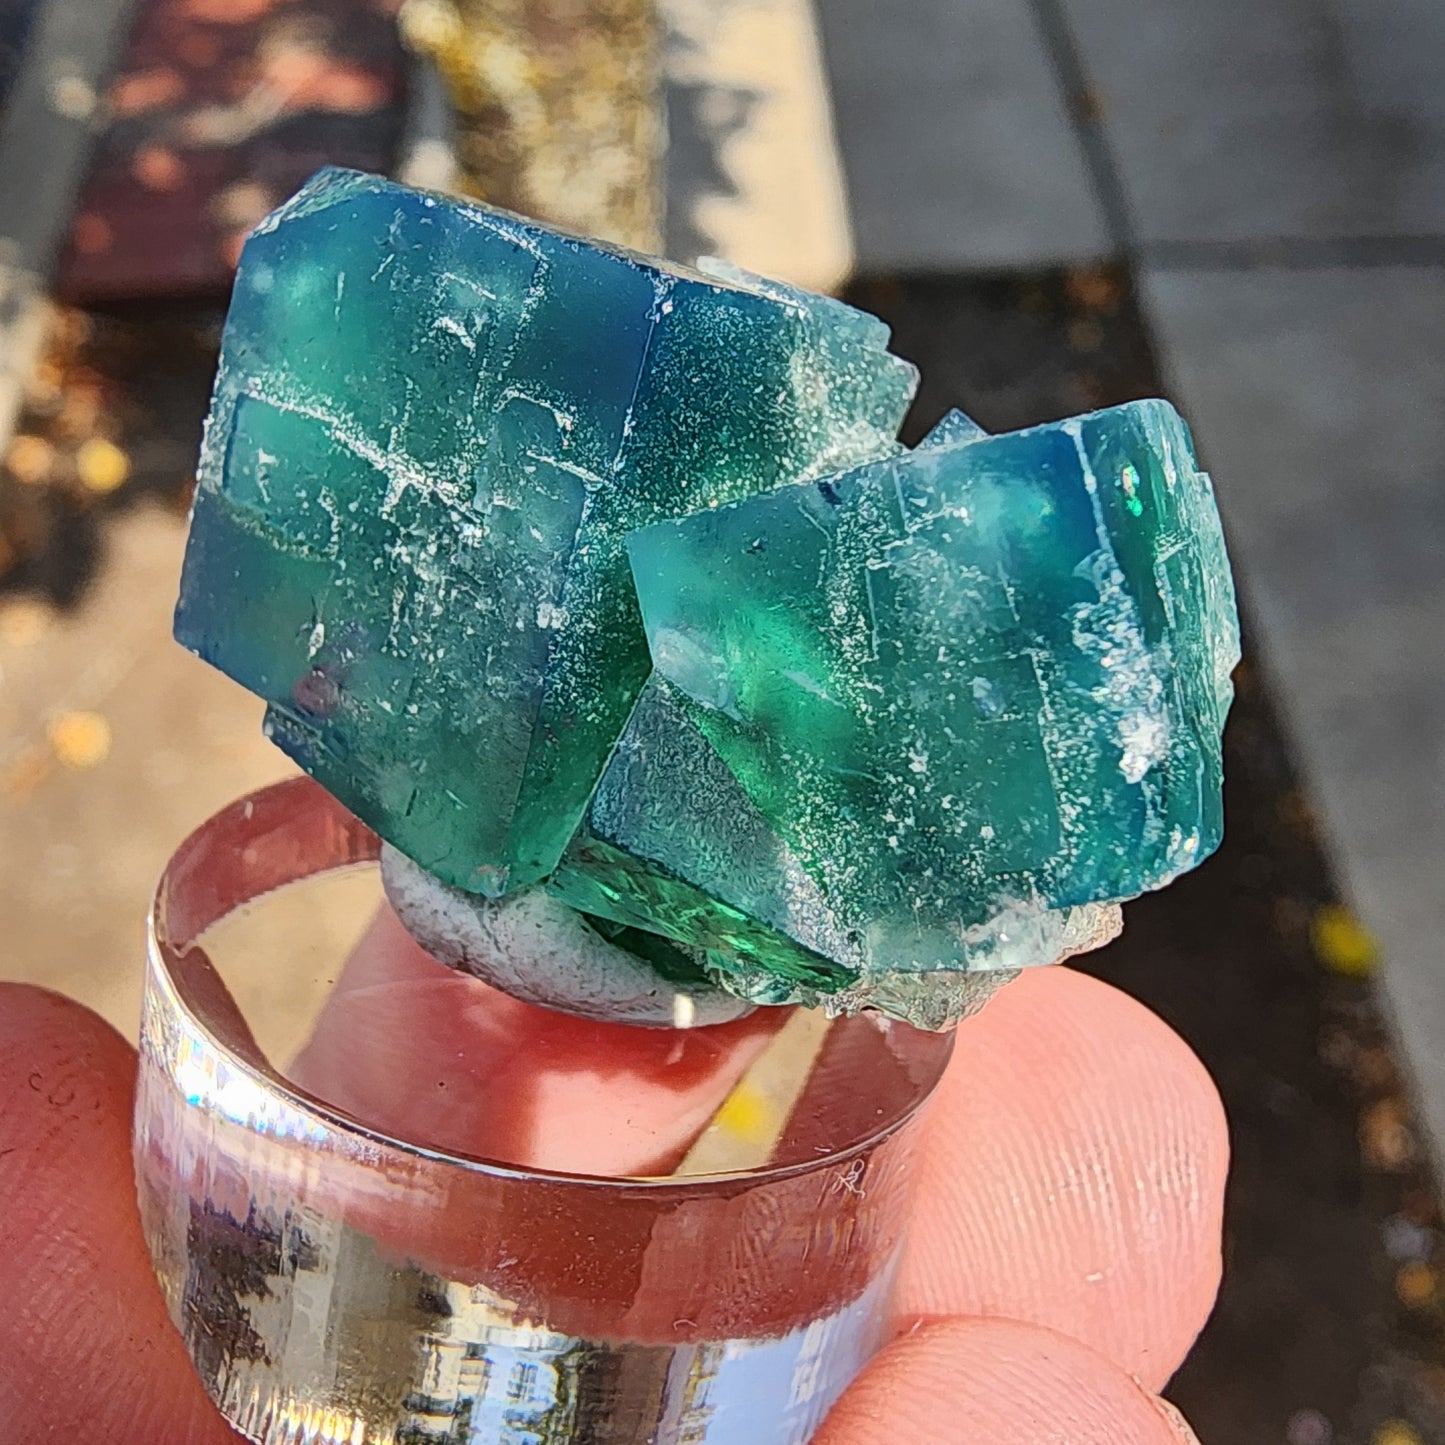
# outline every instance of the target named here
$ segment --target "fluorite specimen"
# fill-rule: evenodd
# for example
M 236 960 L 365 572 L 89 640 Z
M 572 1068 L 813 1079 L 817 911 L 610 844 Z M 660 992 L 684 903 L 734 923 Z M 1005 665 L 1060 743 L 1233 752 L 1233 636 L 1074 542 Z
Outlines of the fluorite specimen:
M 997 437 L 955 412 L 912 452 L 893 440 L 915 379 L 877 322 L 841 305 L 720 268 L 707 276 L 591 245 L 503 214 L 348 173 L 325 172 L 260 228 L 243 253 L 207 435 L 176 629 L 181 640 L 265 698 L 274 739 L 401 853 L 408 917 L 451 920 L 453 952 L 482 957 L 505 935 L 575 976 L 592 958 L 645 959 L 668 984 L 654 994 L 632 962 L 604 987 L 572 991 L 645 1011 L 684 995 L 706 1011 L 706 978 L 747 999 L 879 1007 L 936 1027 L 975 1006 L 993 977 L 1099 943 L 1118 927 L 1116 901 L 1161 885 L 1216 847 L 1221 830 L 1221 737 L 1239 640 L 1219 517 L 1184 424 L 1165 402 L 1143 402 Z
M 914 369 L 888 353 L 882 323 L 833 301 L 738 278 L 712 278 L 589 244 L 477 205 L 456 203 L 355 173 L 325 171 L 261 226 L 243 250 L 206 437 L 176 629 L 178 639 L 267 700 L 269 735 L 350 808 L 432 874 L 490 895 L 543 879 L 556 865 L 648 674 L 648 657 L 622 547 L 631 529 L 889 453 L 915 383 Z
M 885 975 L 1020 966 L 1085 946 L 1110 927 L 1099 905 L 1160 886 L 1217 847 L 1222 830 L 1220 737 L 1238 645 L 1232 588 L 1213 500 L 1177 414 L 1163 402 L 1147 402 L 991 439 L 960 415 L 949 418 L 915 452 L 634 533 L 629 546 L 655 670 L 552 887 L 575 906 L 624 921 L 644 920 L 777 988 L 836 989 Z

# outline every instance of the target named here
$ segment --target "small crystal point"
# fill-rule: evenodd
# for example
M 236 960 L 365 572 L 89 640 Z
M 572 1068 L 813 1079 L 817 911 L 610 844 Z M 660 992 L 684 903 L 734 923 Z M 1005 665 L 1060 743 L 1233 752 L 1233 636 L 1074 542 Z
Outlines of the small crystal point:
M 954 408 L 948 412 L 922 440 L 919 444 L 920 449 L 961 444 L 986 438 L 990 434 L 976 422 L 961 411 Z

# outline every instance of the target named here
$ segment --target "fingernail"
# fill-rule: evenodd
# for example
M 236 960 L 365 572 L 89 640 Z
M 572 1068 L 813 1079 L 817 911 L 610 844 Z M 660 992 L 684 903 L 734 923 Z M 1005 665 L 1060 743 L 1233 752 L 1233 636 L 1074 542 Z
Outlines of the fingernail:
M 1153 1402 L 1156 1409 L 1173 1431 L 1181 1445 L 1201 1445 L 1199 1438 L 1178 1408 L 1168 1401 L 1159 1397 L 1154 1397 Z

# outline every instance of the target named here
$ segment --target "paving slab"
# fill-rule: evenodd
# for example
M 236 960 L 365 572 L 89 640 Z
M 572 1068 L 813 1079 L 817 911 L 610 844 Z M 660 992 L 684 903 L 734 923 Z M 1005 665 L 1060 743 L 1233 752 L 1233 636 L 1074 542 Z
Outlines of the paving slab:
M 1142 285 L 1166 361 L 1218 485 L 1231 540 L 1270 669 L 1354 898 L 1385 947 L 1387 989 L 1437 1148 L 1445 1134 L 1445 903 L 1445 529 L 1445 331 L 1445 268 L 1145 272 Z
M 984 0 L 914 0 L 906 6 L 879 6 L 871 0 L 820 0 L 817 11 L 852 215 L 859 268 L 864 273 L 991 268 L 1085 261 L 1106 255 L 1110 248 L 1103 219 L 1053 70 L 1028 4 L 989 4 Z
M 1060 0 L 1092 85 L 1092 99 L 1115 157 L 1140 242 L 1186 244 L 1445 235 L 1445 89 L 1438 78 L 1445 49 L 1445 6 L 1434 0 L 1134 0 Z
M 720 256 L 746 269 L 816 290 L 833 291 L 847 278 L 853 259 L 848 211 L 813 8 L 808 0 L 657 0 L 663 35 L 663 94 L 669 134 L 665 170 L 667 255 L 692 264 L 702 255 Z
M 185 532 L 184 517 L 158 506 L 143 505 L 114 520 L 107 538 L 107 563 L 80 606 L 65 614 L 24 595 L 0 601 L 0 978 L 44 984 L 86 1002 L 132 1039 L 138 1023 L 148 901 L 167 858 L 187 833 L 227 801 L 295 770 L 261 735 L 259 703 L 175 645 L 169 633 Z

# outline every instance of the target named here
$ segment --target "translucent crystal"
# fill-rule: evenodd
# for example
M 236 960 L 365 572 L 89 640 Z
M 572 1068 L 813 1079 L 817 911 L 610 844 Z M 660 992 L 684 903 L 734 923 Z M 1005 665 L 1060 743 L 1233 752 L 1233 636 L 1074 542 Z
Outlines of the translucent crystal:
M 826 1006 L 835 1013 L 871 1006 L 934 1028 L 963 1016 L 991 993 L 967 978 L 980 970 L 1008 973 L 1096 946 L 1118 932 L 1117 909 L 1095 904 L 1058 910 L 1012 903 L 999 907 L 981 926 L 959 926 L 948 962 L 921 962 L 904 951 L 885 957 L 869 947 L 871 900 L 860 892 L 825 890 L 759 810 L 692 718 L 687 699 L 656 673 L 644 690 L 574 839 L 547 888 L 577 910 L 633 928 L 654 931 L 706 954 L 711 973 L 727 989 L 757 1002 Z
M 752 958 L 777 979 L 832 991 L 849 984 L 858 972 L 857 950 L 817 887 L 687 714 L 685 698 L 656 674 L 641 696 L 588 808 L 586 820 L 548 886 L 559 898 L 588 914 L 663 933 L 681 943 L 719 952 L 727 967 Z
M 990 434 L 964 413 L 955 409 L 947 413 L 918 445 L 923 449 L 960 444 L 985 438 Z
M 586 1011 L 655 1022 L 734 1013 L 734 1000 L 882 1010 L 936 1028 L 972 1010 L 1012 971 L 1097 945 L 1118 930 L 1117 901 L 1161 885 L 1215 848 L 1221 833 L 1221 735 L 1239 646 L 1233 592 L 1213 495 L 1173 408 L 1150 401 L 1000 436 L 953 412 L 911 453 L 894 441 L 915 380 L 876 319 L 717 263 L 698 273 L 587 243 L 502 213 L 335 170 L 318 176 L 247 242 L 224 342 L 176 622 L 178 638 L 265 699 L 269 735 L 394 847 L 389 875 L 408 926 L 461 968 L 504 971 L 509 990 Z
M 837 303 L 741 277 L 711 278 L 569 238 L 503 213 L 405 189 L 373 177 L 329 170 L 262 225 L 243 250 L 207 432 L 176 628 L 178 639 L 268 701 L 269 735 L 337 797 L 426 870 L 467 889 L 495 895 L 546 877 L 566 846 L 648 674 L 649 662 L 622 546 L 630 529 L 889 454 L 915 382 L 912 367 L 888 354 L 883 324 Z
M 830 933 L 742 906 L 865 979 L 888 972 L 1013 966 L 1041 948 L 1056 956 L 1105 923 L 1101 915 L 1059 915 L 1157 888 L 1215 848 L 1222 832 L 1220 735 L 1239 649 L 1233 592 L 1213 497 L 1179 416 L 1163 402 L 1145 402 L 987 439 L 956 420 L 915 452 L 640 531 L 628 543 L 652 656 L 674 702 L 777 838 L 773 853 L 808 886 L 778 885 L 809 900 L 808 919 L 827 918 Z M 729 873 L 697 867 L 696 845 L 634 823 L 632 840 L 595 804 L 588 829 L 658 873 L 687 876 L 731 905 Z M 747 960 L 772 965 L 760 952 L 737 949 Z

